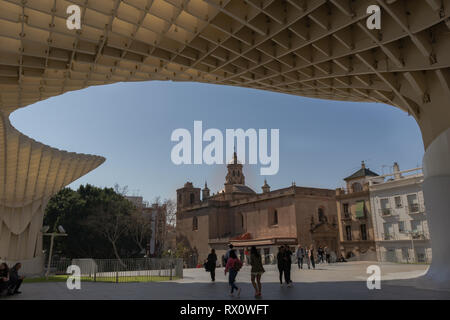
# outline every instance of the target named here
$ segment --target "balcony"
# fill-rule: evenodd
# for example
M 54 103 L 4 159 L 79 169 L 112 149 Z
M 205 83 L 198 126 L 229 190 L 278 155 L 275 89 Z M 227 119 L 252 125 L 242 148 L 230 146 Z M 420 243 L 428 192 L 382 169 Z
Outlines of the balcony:
M 426 233 L 422 231 L 413 231 L 411 234 L 412 239 L 417 240 L 427 240 L 429 239 L 429 235 Z
M 395 240 L 396 238 L 393 234 L 383 233 L 382 234 L 382 239 L 385 240 Z
M 344 212 L 342 217 L 341 220 L 346 221 L 348 221 L 352 220 L 352 216 L 350 212 Z
M 390 208 L 381 208 L 383 209 L 379 209 L 379 211 L 381 215 L 381 216 L 386 217 L 393 216 L 394 214 L 392 209 Z
M 425 208 L 423 204 L 415 203 L 410 203 L 409 205 L 408 203 L 407 210 L 410 215 L 425 213 Z

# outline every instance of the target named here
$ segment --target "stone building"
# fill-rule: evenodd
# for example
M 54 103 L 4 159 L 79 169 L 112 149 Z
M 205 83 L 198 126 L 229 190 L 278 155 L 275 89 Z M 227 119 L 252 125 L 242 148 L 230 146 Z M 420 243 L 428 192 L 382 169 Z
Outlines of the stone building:
M 240 255 L 243 259 L 246 248 L 255 245 L 263 256 L 265 264 L 273 262 L 279 245 L 284 244 L 295 246 L 299 243 L 303 245 L 327 246 L 331 251 L 338 252 L 338 231 L 335 194 L 334 190 L 303 187 L 297 187 L 294 183 L 289 187 L 271 191 L 266 180 L 262 188 L 262 193 L 257 193 L 245 184 L 245 178 L 242 164 L 238 162 L 236 152 L 233 159 L 227 166 L 228 170 L 223 189 L 216 194 L 211 195 L 207 185 L 202 189 L 194 187 L 192 183 L 188 182 L 181 188 L 177 190 L 177 243 L 183 242 L 192 252 L 189 264 L 194 265 L 202 262 L 213 247 L 219 258 L 226 252 L 227 246 L 231 242 L 238 250 Z
M 401 171 L 397 163 L 395 163 L 393 173 L 374 178 L 369 180 L 370 196 L 375 228 L 375 237 L 379 261 L 397 262 L 406 263 L 427 263 L 431 262 L 432 254 L 430 236 L 422 188 L 423 178 L 422 168 L 419 168 Z
M 152 256 L 150 257 L 160 256 L 166 249 L 166 242 L 168 234 L 167 229 L 167 224 L 166 219 L 167 209 L 165 204 L 154 203 L 150 206 L 148 202 L 144 201 L 143 197 L 139 196 L 125 196 L 125 198 L 131 202 L 145 217 L 151 220 L 150 226 L 151 234 L 149 238 L 145 240 L 146 242 L 146 256 Z
M 343 180 L 346 182 L 346 189 L 340 188 L 336 189 L 337 212 L 339 223 L 340 254 L 348 259 L 365 260 L 377 260 L 371 209 L 369 191 L 369 178 L 378 176 L 379 175 L 365 167 L 364 160 L 360 169 Z

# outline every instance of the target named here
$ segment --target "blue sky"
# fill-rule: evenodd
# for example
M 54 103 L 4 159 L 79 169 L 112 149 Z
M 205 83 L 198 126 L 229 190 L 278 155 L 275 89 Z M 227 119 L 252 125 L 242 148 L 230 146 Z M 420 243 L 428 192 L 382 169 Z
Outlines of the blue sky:
M 212 192 L 222 189 L 226 173 L 225 165 L 174 165 L 169 156 L 175 143 L 170 140 L 173 129 L 185 128 L 193 133 L 194 120 L 202 120 L 204 129 L 217 128 L 225 134 L 225 129 L 248 128 L 280 129 L 280 168 L 277 175 L 263 177 L 259 175 L 259 165 L 245 165 L 246 184 L 259 193 L 265 177 L 273 189 L 289 186 L 294 180 L 298 186 L 334 188 L 344 185 L 342 179 L 360 168 L 361 160 L 366 161 L 366 166 L 380 174 L 391 172 L 393 162 L 397 160 L 402 170 L 421 166 L 424 149 L 419 129 L 414 119 L 401 110 L 383 104 L 355 103 L 312 99 L 250 89 L 194 83 L 159 82 L 138 83 L 124 83 L 90 88 L 61 95 L 19 110 L 12 114 L 11 122 L 17 129 L 36 140 L 60 149 L 77 152 L 101 155 L 108 159 L 102 166 L 71 184 L 72 189 L 86 183 L 100 186 L 112 186 L 116 183 L 128 187 L 130 195 L 140 195 L 150 201 L 159 196 L 163 198 L 175 198 L 176 192 L 187 181 L 192 181 L 195 186 L 203 186 L 206 179 Z

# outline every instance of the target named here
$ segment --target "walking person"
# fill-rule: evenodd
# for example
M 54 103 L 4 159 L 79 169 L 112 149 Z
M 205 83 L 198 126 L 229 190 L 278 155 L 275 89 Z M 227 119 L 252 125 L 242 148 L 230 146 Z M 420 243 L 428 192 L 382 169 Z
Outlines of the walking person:
M 220 265 L 223 267 L 225 267 L 226 263 L 225 255 L 222 255 L 221 260 L 222 264 Z
M 324 249 L 325 259 L 328 264 L 330 264 L 331 260 L 331 256 L 329 248 L 326 246 Z
M 225 276 L 229 271 L 229 284 L 231 288 L 230 296 L 234 296 L 233 295 L 235 289 L 237 291 L 237 295 L 239 298 L 241 290 L 241 289 L 236 286 L 235 282 L 237 275 L 239 271 L 242 266 L 242 263 L 237 257 L 235 250 L 231 250 L 229 254 L 229 258 L 227 259 L 227 263 L 225 269 Z
M 224 258 L 225 264 L 226 266 L 227 262 L 228 258 L 229 258 L 230 252 L 234 250 L 234 246 L 231 244 L 229 244 L 229 248 L 225 254 Z
M 261 281 L 261 277 L 262 275 L 265 271 L 262 263 L 262 259 L 261 255 L 257 250 L 255 246 L 252 246 L 250 252 L 251 277 L 251 281 L 253 286 L 255 290 L 255 297 L 260 297 L 262 288 Z
M 314 270 L 315 268 L 315 263 L 314 250 L 314 246 L 312 245 L 310 246 L 309 255 L 309 259 L 311 264 L 313 268 Z
M 207 260 L 207 269 L 209 270 L 212 282 L 215 282 L 215 272 L 217 261 L 217 256 L 215 252 L 215 249 L 212 249 L 210 254 L 208 255 Z
M 324 252 L 321 246 L 320 245 L 317 251 L 318 257 L 318 263 L 323 263 L 324 261 L 323 257 L 324 253 Z
M 292 253 L 289 247 L 287 246 L 285 246 L 284 255 L 284 268 L 285 282 L 286 282 L 288 287 L 292 287 L 291 273 L 292 259 Z
M 311 265 L 309 254 L 310 256 L 310 251 L 308 247 L 306 247 L 305 250 L 305 258 L 308 268 L 309 270 Z
M 284 246 L 280 246 L 278 249 L 277 258 L 277 265 L 279 273 L 279 276 L 280 286 L 283 286 L 283 280 L 282 282 L 284 271 Z
M 303 245 L 299 245 L 296 252 L 297 260 L 298 265 L 299 269 L 302 269 L 304 257 L 305 257 L 305 249 L 301 246 Z

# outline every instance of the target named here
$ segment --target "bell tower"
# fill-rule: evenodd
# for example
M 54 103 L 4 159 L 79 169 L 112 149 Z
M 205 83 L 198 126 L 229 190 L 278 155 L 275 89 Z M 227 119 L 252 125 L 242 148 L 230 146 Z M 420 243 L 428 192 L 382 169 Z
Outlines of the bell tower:
M 202 201 L 204 201 L 210 197 L 210 190 L 207 186 L 207 182 L 205 182 L 205 186 L 203 190 L 202 188 Z
M 245 185 L 245 177 L 243 173 L 243 166 L 242 164 L 238 162 L 236 150 L 233 155 L 233 159 L 232 160 L 227 166 L 228 171 L 225 184 L 233 185 L 234 184 L 240 184 Z

